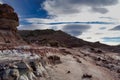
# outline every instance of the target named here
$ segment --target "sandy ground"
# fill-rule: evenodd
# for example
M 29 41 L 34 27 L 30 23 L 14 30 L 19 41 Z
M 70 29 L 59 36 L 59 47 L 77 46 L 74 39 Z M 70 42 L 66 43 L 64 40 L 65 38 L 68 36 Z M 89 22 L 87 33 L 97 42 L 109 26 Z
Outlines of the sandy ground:
M 52 78 L 52 80 L 115 80 L 111 73 L 111 71 L 110 73 L 107 69 L 103 68 L 100 67 L 95 65 L 95 64 L 89 62 L 81 58 L 80 57 L 81 63 L 76 62 L 76 60 L 70 55 L 65 55 L 67 56 L 63 56 L 61 57 L 62 63 L 63 64 L 59 64 L 55 66 L 49 67 L 48 68 L 49 74 Z M 85 78 L 81 77 L 85 74 L 87 74 L 92 76 L 91 78 L 87 77 L 83 77 Z

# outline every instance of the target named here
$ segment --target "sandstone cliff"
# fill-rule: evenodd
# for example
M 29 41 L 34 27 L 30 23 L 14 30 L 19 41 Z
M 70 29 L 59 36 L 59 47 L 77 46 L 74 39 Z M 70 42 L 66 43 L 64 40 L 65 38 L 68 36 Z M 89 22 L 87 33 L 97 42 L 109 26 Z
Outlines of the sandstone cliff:
M 14 11 L 14 9 L 10 6 L 6 4 L 0 4 L 0 45 L 3 45 L 1 46 L 6 45 L 17 45 L 23 43 L 24 43 L 20 36 L 18 35 L 17 30 L 17 26 L 19 26 L 19 20 L 17 15 Z

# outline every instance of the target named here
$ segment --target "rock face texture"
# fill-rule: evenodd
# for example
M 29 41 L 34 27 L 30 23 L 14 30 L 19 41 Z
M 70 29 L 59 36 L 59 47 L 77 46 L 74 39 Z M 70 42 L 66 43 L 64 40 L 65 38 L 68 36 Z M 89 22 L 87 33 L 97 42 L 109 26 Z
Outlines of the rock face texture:
M 1 45 L 5 44 L 3 45 L 10 44 L 14 45 L 12 44 L 17 45 L 19 42 L 19 44 L 22 43 L 23 43 L 23 42 L 20 36 L 18 35 L 17 30 L 17 26 L 19 26 L 19 20 L 17 14 L 15 13 L 13 8 L 7 4 L 0 4 L 0 43 Z
M 0 7 L 0 28 L 3 29 L 12 30 L 16 30 L 18 25 L 19 25 L 19 20 L 17 15 L 14 11 L 14 9 L 10 6 L 6 4 L 1 4 Z

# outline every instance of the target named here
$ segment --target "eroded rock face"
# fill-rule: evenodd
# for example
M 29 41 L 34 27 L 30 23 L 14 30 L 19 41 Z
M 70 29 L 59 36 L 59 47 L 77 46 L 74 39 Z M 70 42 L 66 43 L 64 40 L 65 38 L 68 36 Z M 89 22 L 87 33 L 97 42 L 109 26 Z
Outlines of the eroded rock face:
M 9 64 L 5 64 L 5 66 L 3 62 L 3 64 L 0 64 L 0 80 L 42 80 L 40 78 L 42 77 L 43 78 L 47 76 L 48 76 L 46 69 L 41 65 L 41 62 L 34 63 L 37 61 L 35 59 L 33 63 L 36 64 L 31 66 L 29 63 L 29 60 L 28 62 L 24 61 L 23 63 L 23 61 L 14 63 L 10 63 L 9 61 Z M 35 71 L 33 68 L 34 66 L 36 69 Z
M 18 16 L 16 12 L 14 12 L 14 9 L 10 6 L 7 4 L 0 4 L 0 44 L 5 44 L 3 45 L 7 44 L 11 44 L 14 45 L 24 43 L 24 42 L 20 36 L 18 35 L 17 30 L 17 26 L 19 26 L 19 20 Z
M 19 20 L 17 14 L 15 13 L 13 8 L 7 4 L 0 4 L 0 29 L 10 29 L 8 30 L 12 29 L 10 30 L 16 30 L 16 29 L 19 24 Z

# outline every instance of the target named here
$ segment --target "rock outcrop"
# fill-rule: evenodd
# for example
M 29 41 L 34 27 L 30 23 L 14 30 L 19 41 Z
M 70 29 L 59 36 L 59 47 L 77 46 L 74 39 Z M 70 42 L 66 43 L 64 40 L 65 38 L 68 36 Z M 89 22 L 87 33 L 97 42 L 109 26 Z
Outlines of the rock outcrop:
M 17 26 L 19 26 L 19 19 L 17 14 L 15 13 L 13 8 L 7 4 L 0 4 L 0 44 L 3 45 L 9 45 L 7 44 L 12 45 L 14 44 L 15 45 L 19 44 L 24 43 L 20 36 L 18 35 L 17 30 Z
M 19 25 L 19 20 L 17 15 L 14 11 L 14 9 L 10 6 L 6 4 L 1 4 L 0 7 L 0 29 L 3 29 L 7 30 L 5 29 L 10 30 L 17 30 L 17 26 Z

